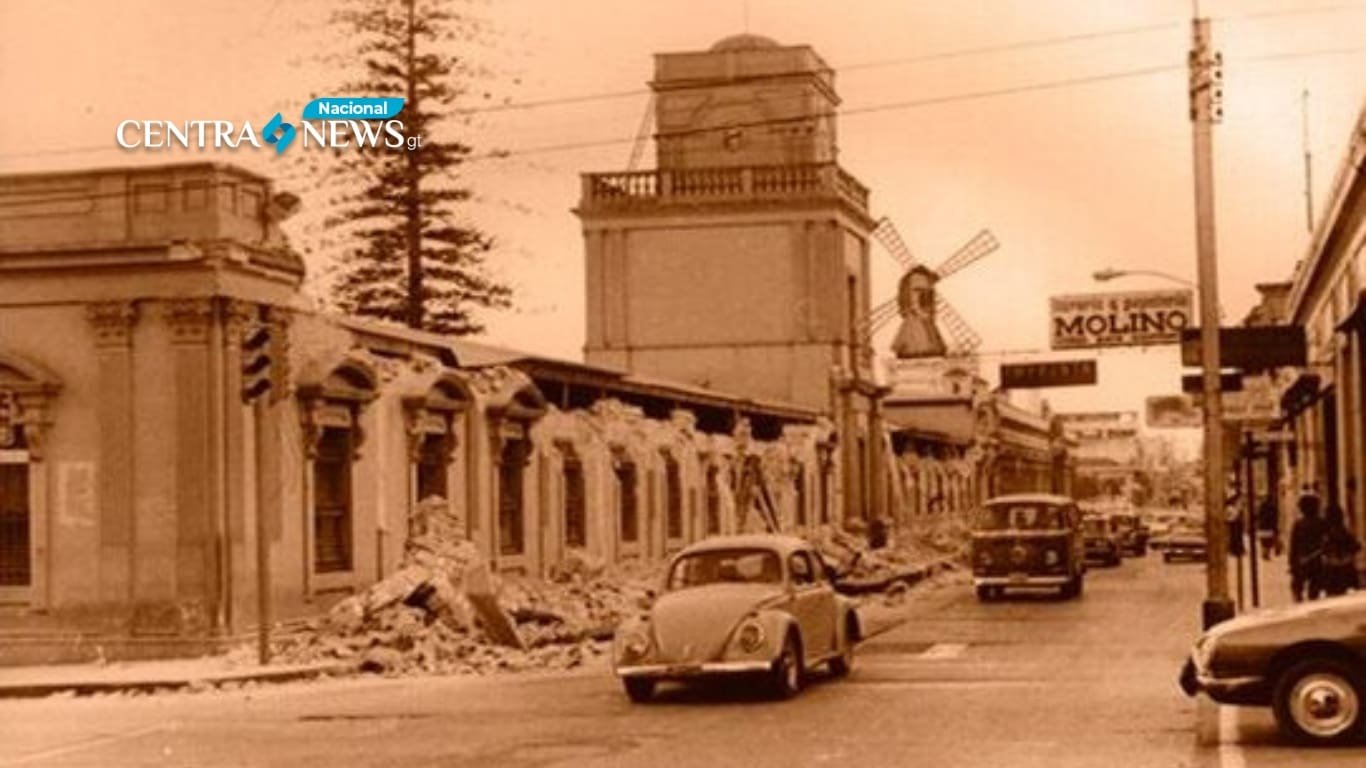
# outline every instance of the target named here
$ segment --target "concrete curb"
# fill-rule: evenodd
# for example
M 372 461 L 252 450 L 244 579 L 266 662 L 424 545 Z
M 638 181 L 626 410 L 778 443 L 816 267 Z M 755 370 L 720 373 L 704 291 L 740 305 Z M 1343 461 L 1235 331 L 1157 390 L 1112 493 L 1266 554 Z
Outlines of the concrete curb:
M 327 675 L 345 675 L 355 672 L 355 665 L 334 663 L 298 666 L 213 672 L 202 674 L 154 675 L 138 676 L 134 673 L 120 679 L 79 679 L 68 675 L 64 679 L 23 681 L 10 683 L 0 682 L 0 699 L 37 698 L 60 694 L 83 696 L 112 693 L 140 693 L 167 692 L 227 684 L 260 683 L 281 683 L 315 678 Z

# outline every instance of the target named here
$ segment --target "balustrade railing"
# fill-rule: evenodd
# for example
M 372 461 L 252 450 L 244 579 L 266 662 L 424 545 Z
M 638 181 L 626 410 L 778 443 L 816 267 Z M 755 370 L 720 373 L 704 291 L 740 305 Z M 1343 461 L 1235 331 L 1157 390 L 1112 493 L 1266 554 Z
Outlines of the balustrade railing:
M 834 163 L 738 167 L 724 167 L 583 174 L 581 207 L 586 209 L 643 206 L 672 202 L 696 203 L 819 197 L 825 196 L 841 198 L 866 211 L 869 192 L 861 183 Z

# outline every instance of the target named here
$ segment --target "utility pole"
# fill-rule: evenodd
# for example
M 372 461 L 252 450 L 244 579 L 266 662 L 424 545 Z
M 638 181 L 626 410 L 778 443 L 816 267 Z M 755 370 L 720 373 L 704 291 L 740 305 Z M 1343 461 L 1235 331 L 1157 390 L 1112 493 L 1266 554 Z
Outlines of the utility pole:
M 1205 481 L 1204 499 L 1207 537 L 1207 591 L 1202 607 L 1202 626 L 1208 628 L 1234 616 L 1234 608 L 1229 596 L 1227 527 L 1225 521 L 1225 477 L 1223 467 L 1223 427 L 1220 374 L 1219 323 L 1213 175 L 1212 125 L 1222 117 L 1222 56 L 1210 48 L 1210 22 L 1208 18 L 1199 18 L 1198 6 L 1192 22 L 1192 47 L 1188 60 L 1190 75 L 1190 114 L 1192 125 L 1198 276 L 1201 321 L 1200 342 L 1203 377 L 1204 417 L 1203 454 Z
M 1314 212 L 1312 178 L 1312 159 L 1309 128 L 1309 116 L 1308 109 L 1309 93 L 1308 89 L 1303 89 L 1301 96 L 1302 130 L 1302 143 L 1304 166 L 1304 191 L 1306 210 L 1306 223 L 1307 229 L 1312 236 L 1314 226 Z

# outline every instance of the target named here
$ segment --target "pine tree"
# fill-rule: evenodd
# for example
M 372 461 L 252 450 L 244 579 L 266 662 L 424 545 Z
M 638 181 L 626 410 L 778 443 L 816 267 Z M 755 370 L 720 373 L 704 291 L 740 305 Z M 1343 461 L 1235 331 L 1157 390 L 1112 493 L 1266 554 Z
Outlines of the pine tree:
M 471 311 L 476 308 L 503 308 L 511 305 L 511 290 L 488 274 L 485 258 L 493 246 L 492 238 L 458 216 L 459 205 L 470 199 L 470 190 L 462 184 L 457 172 L 472 149 L 442 129 L 457 121 L 456 104 L 473 69 L 451 50 L 477 33 L 477 22 L 455 12 L 450 0 L 353 0 L 350 6 L 335 12 L 333 22 L 354 45 L 352 53 L 362 68 L 359 77 L 344 84 L 341 95 L 402 97 L 406 100 L 400 116 L 407 137 L 422 136 L 420 148 L 347 150 L 337 154 L 333 171 L 342 175 L 347 186 L 327 224 L 345 228 L 350 233 L 331 292 L 334 303 L 348 313 L 404 323 L 413 328 L 459 335 L 479 333 L 484 328 Z

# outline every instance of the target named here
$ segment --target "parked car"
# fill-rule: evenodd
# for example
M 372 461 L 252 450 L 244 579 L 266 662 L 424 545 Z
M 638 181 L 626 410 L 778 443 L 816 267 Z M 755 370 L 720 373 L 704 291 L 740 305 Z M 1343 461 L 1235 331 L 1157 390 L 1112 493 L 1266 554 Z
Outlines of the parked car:
M 987 501 L 975 516 L 971 537 L 974 584 L 978 598 L 985 601 L 1000 596 L 1007 588 L 1026 587 L 1047 587 L 1059 589 L 1064 598 L 1082 595 L 1084 583 L 1084 547 L 1081 532 L 1081 512 L 1071 498 L 1042 494 L 1000 496 Z
M 1120 547 L 1123 554 L 1129 556 L 1141 557 L 1146 556 L 1149 536 L 1148 528 L 1137 514 L 1130 512 L 1119 512 L 1111 515 L 1111 520 L 1118 530 L 1120 537 Z
M 808 670 L 824 663 L 835 677 L 849 673 L 861 628 L 852 600 L 836 593 L 831 576 L 815 550 L 804 540 L 790 536 L 764 534 L 710 538 L 687 547 L 670 560 L 663 592 L 651 605 L 619 625 L 614 638 L 614 669 L 631 701 L 642 702 L 651 698 L 659 681 L 685 681 L 714 676 L 748 676 L 762 680 L 776 697 L 789 698 L 800 691 Z
M 1180 676 L 1181 687 L 1191 697 L 1203 692 L 1219 703 L 1271 707 L 1281 731 L 1296 741 L 1315 744 L 1340 743 L 1366 736 L 1366 594 L 1354 594 L 1253 613 L 1216 625 L 1197 640 Z
M 1089 561 L 1094 561 L 1106 566 L 1118 566 L 1122 563 L 1121 546 L 1121 534 L 1110 516 L 1089 515 L 1084 517 L 1082 524 L 1084 535 L 1085 558 Z
M 1163 549 L 1163 561 L 1170 563 L 1178 560 L 1205 561 L 1207 554 L 1207 543 L 1206 532 L 1201 524 L 1191 521 L 1184 521 L 1176 524 L 1166 538 L 1166 543 Z

